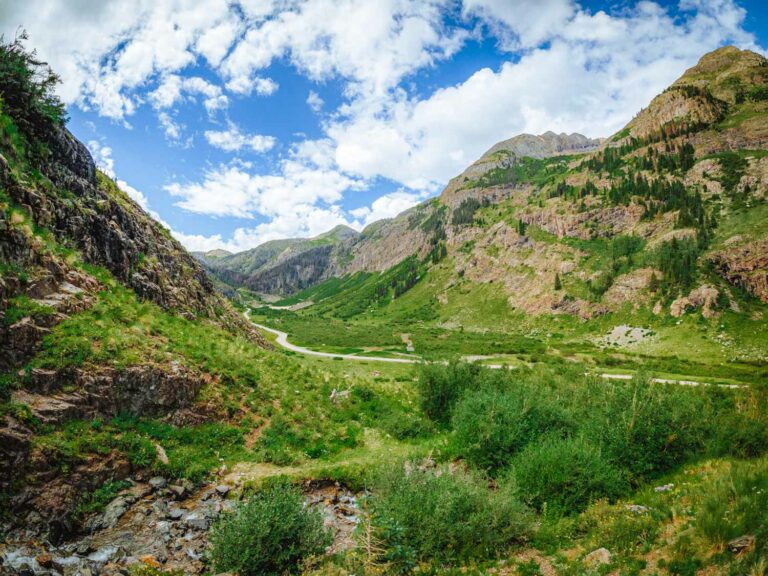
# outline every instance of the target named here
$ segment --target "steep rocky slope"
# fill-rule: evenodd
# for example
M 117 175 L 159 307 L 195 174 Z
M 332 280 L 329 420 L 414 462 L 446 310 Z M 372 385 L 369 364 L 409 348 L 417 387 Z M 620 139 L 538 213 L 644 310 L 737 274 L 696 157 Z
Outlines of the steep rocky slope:
M 200 362 L 162 333 L 188 326 L 266 347 L 266 342 L 216 290 L 200 263 L 96 167 L 86 148 L 65 129 L 57 101 L 50 91 L 52 78 L 16 43 L 0 45 L 0 292 L 0 498 L 3 522 L 8 512 L 37 509 L 36 517 L 55 539 L 73 526 L 69 515 L 84 491 L 92 490 L 125 469 L 126 459 L 116 454 L 81 465 L 68 477 L 57 458 L 34 444 L 36 435 L 74 420 L 112 417 L 119 414 L 160 418 L 186 410 L 198 401 L 198 392 L 215 379 Z M 143 330 L 140 315 L 156 324 L 150 331 Z

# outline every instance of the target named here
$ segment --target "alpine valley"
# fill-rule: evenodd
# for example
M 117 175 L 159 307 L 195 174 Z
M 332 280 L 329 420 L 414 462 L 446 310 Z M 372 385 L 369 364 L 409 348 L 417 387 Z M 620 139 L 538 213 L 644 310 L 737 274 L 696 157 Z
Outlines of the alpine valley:
M 754 52 L 726 46 L 707 54 L 614 134 L 594 140 L 578 134 L 517 135 L 496 144 L 448 184 L 440 195 L 358 232 L 342 225 L 314 238 L 275 240 L 244 252 L 190 253 L 96 166 L 89 152 L 65 127 L 63 106 L 53 92 L 57 79 L 16 41 L 0 47 L 0 574 L 93 575 L 264 574 L 351 575 L 408 574 L 737 574 L 764 575 L 768 564 L 768 59 Z

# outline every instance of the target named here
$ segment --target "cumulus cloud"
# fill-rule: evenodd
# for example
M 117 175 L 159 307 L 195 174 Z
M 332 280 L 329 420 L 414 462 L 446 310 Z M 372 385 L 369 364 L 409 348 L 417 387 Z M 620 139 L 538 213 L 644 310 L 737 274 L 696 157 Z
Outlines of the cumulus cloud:
M 200 182 L 179 183 L 175 182 L 165 186 L 165 190 L 178 199 L 176 205 L 187 211 L 215 216 L 231 216 L 245 218 L 254 218 L 260 215 L 288 222 L 291 213 L 322 203 L 330 205 L 340 202 L 345 191 L 362 189 L 366 186 L 361 180 L 352 178 L 334 170 L 310 166 L 293 159 L 282 161 L 281 173 L 272 175 L 253 174 L 247 169 L 251 166 L 238 163 L 222 165 L 207 171 Z
M 116 175 L 114 168 L 114 160 L 112 157 L 112 148 L 96 140 L 90 140 L 87 145 L 97 167 L 108 176 L 114 179 Z
M 231 124 L 227 130 L 219 131 L 208 130 L 204 134 L 206 139 L 210 145 L 228 152 L 236 152 L 240 151 L 244 148 L 248 148 L 254 152 L 260 153 L 268 151 L 273 148 L 276 142 L 275 138 L 271 136 L 243 134 L 235 124 Z
M 414 2 L 407 0 L 200 0 L 194 4 L 165 0 L 51 2 L 47 0 L 28 0 L 0 8 L 0 30 L 10 37 L 20 24 L 28 29 L 32 44 L 65 80 L 59 92 L 66 103 L 123 122 L 145 104 L 154 107 L 166 138 L 178 144 L 185 129 L 177 109 L 181 103 L 197 102 L 211 115 L 228 108 L 233 100 L 270 96 L 279 89 L 272 67 L 276 62 L 317 83 L 337 82 L 342 101 L 333 110 L 311 89 L 305 102 L 314 112 L 325 111 L 319 134 L 303 141 L 281 142 L 289 157 L 276 157 L 276 141 L 270 136 L 243 133 L 233 124 L 203 132 L 209 144 L 229 152 L 254 151 L 273 157 L 270 171 L 236 163 L 209 167 L 195 182 L 176 177 L 166 188 L 181 209 L 217 217 L 236 216 L 260 221 L 253 227 L 239 229 L 230 237 L 175 234 L 189 246 L 243 247 L 274 237 L 312 234 L 339 223 L 365 225 L 409 206 L 432 193 L 495 142 L 522 132 L 577 131 L 592 136 L 609 136 L 704 53 L 725 43 L 757 49 L 754 37 L 743 29 L 745 11 L 732 0 L 681 0 L 674 13 L 650 0 L 626 3 L 616 12 L 590 10 L 577 0 L 540 0 L 534 10 L 521 0 L 429 0 Z M 459 51 L 469 37 L 491 37 L 506 60 L 497 67 L 478 70 L 456 84 L 427 88 L 415 89 L 409 81 L 418 72 L 438 67 Z M 392 180 L 394 191 L 353 212 L 343 212 L 344 197 L 383 177 Z M 91 145 L 102 166 L 114 173 L 110 150 Z
M 398 191 L 388 194 L 382 196 L 373 201 L 370 207 L 366 206 L 349 211 L 356 220 L 357 227 L 363 227 L 382 219 L 391 218 L 421 202 L 426 196 L 422 193 L 414 193 L 403 190 Z
M 155 90 L 149 93 L 149 98 L 156 109 L 165 109 L 170 108 L 184 99 L 185 94 L 191 97 L 201 96 L 206 110 L 210 113 L 226 108 L 229 103 L 227 96 L 223 94 L 221 87 L 213 84 L 202 78 L 194 76 L 185 78 L 175 74 L 171 74 L 166 76 Z
M 315 112 L 319 112 L 322 108 L 324 104 L 323 99 L 314 91 L 310 91 L 306 100 L 306 102 L 310 108 Z
M 708 51 L 730 41 L 746 47 L 754 46 L 754 38 L 740 27 L 745 12 L 729 0 L 696 1 L 696 10 L 675 18 L 656 3 L 644 2 L 617 15 L 587 11 L 570 2 L 544 2 L 544 12 L 553 11 L 560 16 L 539 24 L 536 14 L 519 14 L 523 11 L 506 9 L 515 2 L 477 2 L 466 3 L 468 13 L 479 14 L 507 32 L 497 33 L 527 48 L 497 70 L 480 69 L 462 83 L 440 89 L 421 99 L 396 93 L 382 103 L 356 102 L 349 106 L 350 114 L 326 125 L 340 170 L 366 177 L 384 176 L 414 189 L 432 189 L 459 172 L 495 142 L 523 132 L 540 133 L 548 130 L 583 133 L 590 136 L 607 136 L 622 127 L 639 109 Z M 549 27 L 552 21 L 560 22 L 556 28 Z

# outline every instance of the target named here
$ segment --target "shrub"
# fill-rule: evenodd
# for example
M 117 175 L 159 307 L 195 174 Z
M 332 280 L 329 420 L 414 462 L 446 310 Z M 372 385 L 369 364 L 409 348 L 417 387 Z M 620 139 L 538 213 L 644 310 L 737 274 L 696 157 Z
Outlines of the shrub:
M 396 546 L 408 545 L 421 561 L 435 559 L 446 561 L 461 559 L 491 557 L 502 551 L 508 546 L 525 538 L 531 529 L 532 518 L 528 509 L 519 501 L 510 485 L 505 485 L 496 490 L 490 490 L 486 480 L 474 474 L 457 471 L 437 470 L 422 471 L 414 468 L 410 473 L 401 470 L 389 472 L 378 480 L 372 501 L 373 522 L 380 531 L 385 544 L 391 550 L 396 548 L 403 557 L 408 557 L 408 550 L 399 550 Z
M 628 486 L 623 474 L 604 457 L 599 450 L 582 439 L 565 439 L 554 437 L 547 437 L 538 442 L 530 444 L 514 459 L 511 471 L 526 502 L 538 509 L 564 515 L 578 512 L 584 509 L 593 501 L 600 498 L 615 499 L 627 490 Z
M 55 88 L 59 81 L 58 75 L 54 74 L 48 65 L 37 58 L 35 52 L 28 52 L 22 42 L 27 39 L 26 33 L 22 33 L 11 42 L 7 42 L 0 35 L 0 100 L 2 100 L 4 111 L 11 116 L 18 127 L 28 135 L 42 135 L 52 124 L 63 124 L 65 117 L 65 107 L 55 93 Z
M 613 462 L 630 472 L 634 481 L 638 482 L 660 474 L 673 468 L 701 450 L 707 437 L 708 405 L 704 402 L 703 391 L 681 386 L 654 384 L 646 376 L 638 375 L 629 383 L 603 384 L 602 406 L 596 406 L 586 424 L 593 436 Z
M 508 464 L 510 458 L 527 444 L 547 431 L 560 431 L 567 434 L 571 427 L 566 414 L 555 403 L 550 401 L 534 387 L 519 383 L 503 391 L 488 387 L 466 393 L 456 408 L 453 419 L 455 448 L 469 463 L 480 468 L 494 471 Z
M 224 515 L 211 530 L 210 540 L 212 545 L 211 554 L 214 569 L 219 572 L 232 571 L 242 576 L 275 575 L 298 572 L 302 562 L 314 555 L 322 554 L 326 546 L 330 544 L 331 536 L 324 528 L 320 511 L 305 507 L 302 494 L 296 489 L 285 483 L 278 483 L 258 493 L 231 513 Z
M 421 406 L 429 418 L 437 422 L 445 424 L 450 420 L 452 409 L 465 390 L 472 387 L 479 378 L 482 370 L 479 365 L 453 360 L 447 365 L 437 363 L 423 364 L 420 368 L 418 383 Z

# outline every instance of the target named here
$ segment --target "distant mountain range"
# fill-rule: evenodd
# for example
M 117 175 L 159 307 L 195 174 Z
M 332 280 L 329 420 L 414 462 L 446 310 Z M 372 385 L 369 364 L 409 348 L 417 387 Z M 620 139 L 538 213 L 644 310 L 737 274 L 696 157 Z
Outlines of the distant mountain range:
M 762 55 L 729 47 L 709 53 L 609 139 L 590 139 L 578 134 L 520 135 L 498 143 L 447 185 L 442 194 L 392 218 L 371 224 L 360 234 L 343 227 L 313 239 L 274 241 L 235 255 L 196 254 L 213 274 L 229 285 L 271 294 L 288 295 L 334 278 L 343 278 L 359 272 L 384 273 L 412 256 L 424 264 L 448 258 L 454 282 L 497 283 L 512 307 L 532 314 L 562 312 L 588 317 L 629 304 L 668 307 L 675 313 L 691 307 L 709 310 L 729 299 L 731 290 L 742 290 L 764 301 L 768 300 L 768 232 L 763 215 L 768 177 L 768 114 L 768 63 Z M 692 269 L 681 272 L 679 262 L 642 260 L 636 253 L 680 248 L 691 249 Z M 597 244 L 614 253 L 601 256 L 594 254 Z M 656 287 L 661 282 L 670 298 L 662 298 Z

